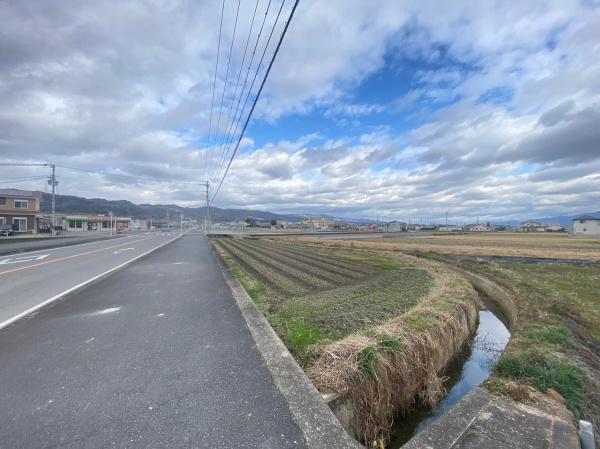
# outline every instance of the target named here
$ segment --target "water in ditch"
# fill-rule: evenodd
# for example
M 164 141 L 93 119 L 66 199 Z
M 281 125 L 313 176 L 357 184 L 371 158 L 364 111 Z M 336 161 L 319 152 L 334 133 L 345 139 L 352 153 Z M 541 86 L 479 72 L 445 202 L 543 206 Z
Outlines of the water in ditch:
M 423 407 L 415 409 L 405 418 L 399 419 L 395 424 L 390 443 L 390 449 L 398 449 L 414 436 L 428 427 L 438 418 L 451 408 L 468 393 L 487 379 L 510 338 L 510 333 L 503 321 L 501 315 L 498 311 L 488 308 L 479 311 L 479 323 L 472 343 L 459 354 L 444 373 L 447 378 L 444 386 L 448 392 L 435 410 Z

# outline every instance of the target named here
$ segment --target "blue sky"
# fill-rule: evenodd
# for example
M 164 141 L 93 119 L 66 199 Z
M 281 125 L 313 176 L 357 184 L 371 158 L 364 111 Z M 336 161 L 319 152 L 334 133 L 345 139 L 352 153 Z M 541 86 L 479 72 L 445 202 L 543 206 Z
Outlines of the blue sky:
M 393 219 L 452 217 L 463 222 L 473 219 L 517 219 L 600 210 L 600 5 L 598 1 L 553 0 L 471 2 L 334 0 L 326 2 L 302 0 L 230 171 L 216 199 L 216 206 L 255 208 L 280 212 L 321 212 L 339 216 Z M 154 203 L 202 204 L 202 192 L 195 183 L 208 178 L 218 184 L 230 154 L 223 154 L 215 136 L 225 130 L 238 73 L 245 74 L 244 44 L 247 34 L 254 39 L 258 27 L 250 28 L 254 2 L 243 2 L 232 47 L 235 1 L 226 0 L 215 97 L 212 102 L 221 0 L 192 4 L 188 2 L 133 1 L 117 5 L 106 0 L 87 4 L 65 1 L 50 8 L 32 0 L 0 4 L 5 31 L 0 38 L 0 158 L 7 161 L 48 162 L 102 172 L 128 174 L 130 179 L 59 170 L 62 193 Z M 43 169 L 0 170 L 0 178 L 44 175 Z M 43 189 L 42 180 L 22 181 L 13 187 Z M 274 1 L 265 23 L 269 28 L 281 1 Z M 257 17 L 262 17 L 268 1 L 259 0 Z M 292 1 L 287 0 L 282 9 L 286 15 Z M 222 116 L 219 131 L 215 130 L 219 111 Z M 229 75 L 225 67 L 232 48 Z

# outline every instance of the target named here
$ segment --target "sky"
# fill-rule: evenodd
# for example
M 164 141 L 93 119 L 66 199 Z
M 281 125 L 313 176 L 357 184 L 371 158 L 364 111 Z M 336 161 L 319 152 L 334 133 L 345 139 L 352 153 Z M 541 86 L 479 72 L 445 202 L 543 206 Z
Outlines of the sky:
M 435 220 L 447 214 L 451 221 L 522 219 L 600 210 L 600 0 L 410 1 L 300 0 L 267 82 L 214 205 L 284 212 L 331 214 L 340 217 Z M 250 89 L 248 111 L 292 6 L 292 0 L 241 0 L 207 1 L 148 0 L 113 2 L 7 0 L 0 3 L 0 162 L 56 163 L 60 194 L 128 200 L 139 203 L 175 203 L 191 207 L 204 203 L 202 181 L 209 179 L 215 192 L 236 142 L 236 104 L 244 105 L 244 89 Z M 45 167 L 0 167 L 0 188 L 47 189 Z M 263 20 L 263 33 L 252 53 Z M 250 82 L 260 66 L 255 84 Z

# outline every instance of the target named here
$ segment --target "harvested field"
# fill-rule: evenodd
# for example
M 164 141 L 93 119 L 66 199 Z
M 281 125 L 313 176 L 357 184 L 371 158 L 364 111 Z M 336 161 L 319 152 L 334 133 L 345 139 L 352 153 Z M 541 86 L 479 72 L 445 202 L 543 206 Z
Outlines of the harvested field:
M 519 401 L 534 401 L 539 392 L 551 394 L 548 400 L 561 400 L 576 417 L 587 419 L 594 424 L 596 435 L 600 435 L 600 268 L 599 264 L 573 265 L 559 259 L 600 260 L 600 239 L 581 239 L 558 235 L 482 234 L 474 235 L 440 236 L 407 238 L 401 242 L 385 243 L 377 241 L 322 241 L 311 238 L 306 244 L 344 248 L 387 249 L 393 251 L 409 251 L 446 264 L 450 267 L 458 267 L 484 276 L 512 292 L 516 308 L 512 325 L 512 338 L 497 366 L 495 373 L 485 385 L 493 392 L 508 395 Z M 461 254 L 473 254 L 481 250 L 485 254 L 501 256 L 519 256 L 554 259 L 552 264 L 536 264 L 531 259 L 519 263 L 518 259 L 489 261 L 464 258 Z
M 572 237 L 564 234 L 540 233 L 477 233 L 471 234 L 418 236 L 403 235 L 386 238 L 385 234 L 376 240 L 351 240 L 334 240 L 312 237 L 293 237 L 299 242 L 311 243 L 323 246 L 341 247 L 351 241 L 354 248 L 386 250 L 408 252 L 430 252 L 444 254 L 532 257 L 564 259 L 575 259 L 600 261 L 600 239 Z
M 259 238 L 218 238 L 212 240 L 217 250 L 321 392 L 335 394 L 352 413 L 346 413 L 345 426 L 360 440 L 369 446 L 375 446 L 386 440 L 394 418 L 409 409 L 416 400 L 433 406 L 443 394 L 442 381 L 438 376 L 470 337 L 477 320 L 477 294 L 463 278 L 440 264 L 397 253 L 321 247 L 277 239 Z

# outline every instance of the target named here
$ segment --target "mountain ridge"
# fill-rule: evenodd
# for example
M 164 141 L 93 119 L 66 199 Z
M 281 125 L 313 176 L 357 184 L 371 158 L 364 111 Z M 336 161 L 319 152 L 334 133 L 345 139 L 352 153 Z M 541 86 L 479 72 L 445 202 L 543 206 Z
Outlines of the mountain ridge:
M 130 216 L 140 219 L 164 219 L 167 215 L 167 209 L 172 219 L 181 215 L 197 220 L 204 220 L 206 206 L 192 207 L 185 207 L 172 204 L 138 204 L 125 200 L 108 200 L 100 198 L 87 198 L 71 195 L 56 195 L 56 211 L 63 213 L 76 213 L 107 214 L 111 212 L 116 215 Z M 307 219 L 326 219 L 335 221 L 366 224 L 375 223 L 375 220 L 363 219 L 342 218 L 329 215 L 308 213 L 304 214 L 290 214 L 248 209 L 230 208 L 220 208 L 212 206 L 211 210 L 213 222 L 227 222 L 237 220 L 242 221 L 247 218 L 251 218 L 268 221 L 272 220 L 283 221 L 299 221 Z M 573 218 L 587 213 L 583 213 L 574 215 L 562 215 L 540 218 L 533 218 L 532 220 L 548 224 L 556 224 L 567 227 L 571 226 Z M 41 207 L 41 212 L 51 212 L 51 194 L 44 192 L 40 192 L 42 196 Z M 494 224 L 517 226 L 527 220 L 493 220 Z M 600 216 L 600 211 L 586 214 Z

